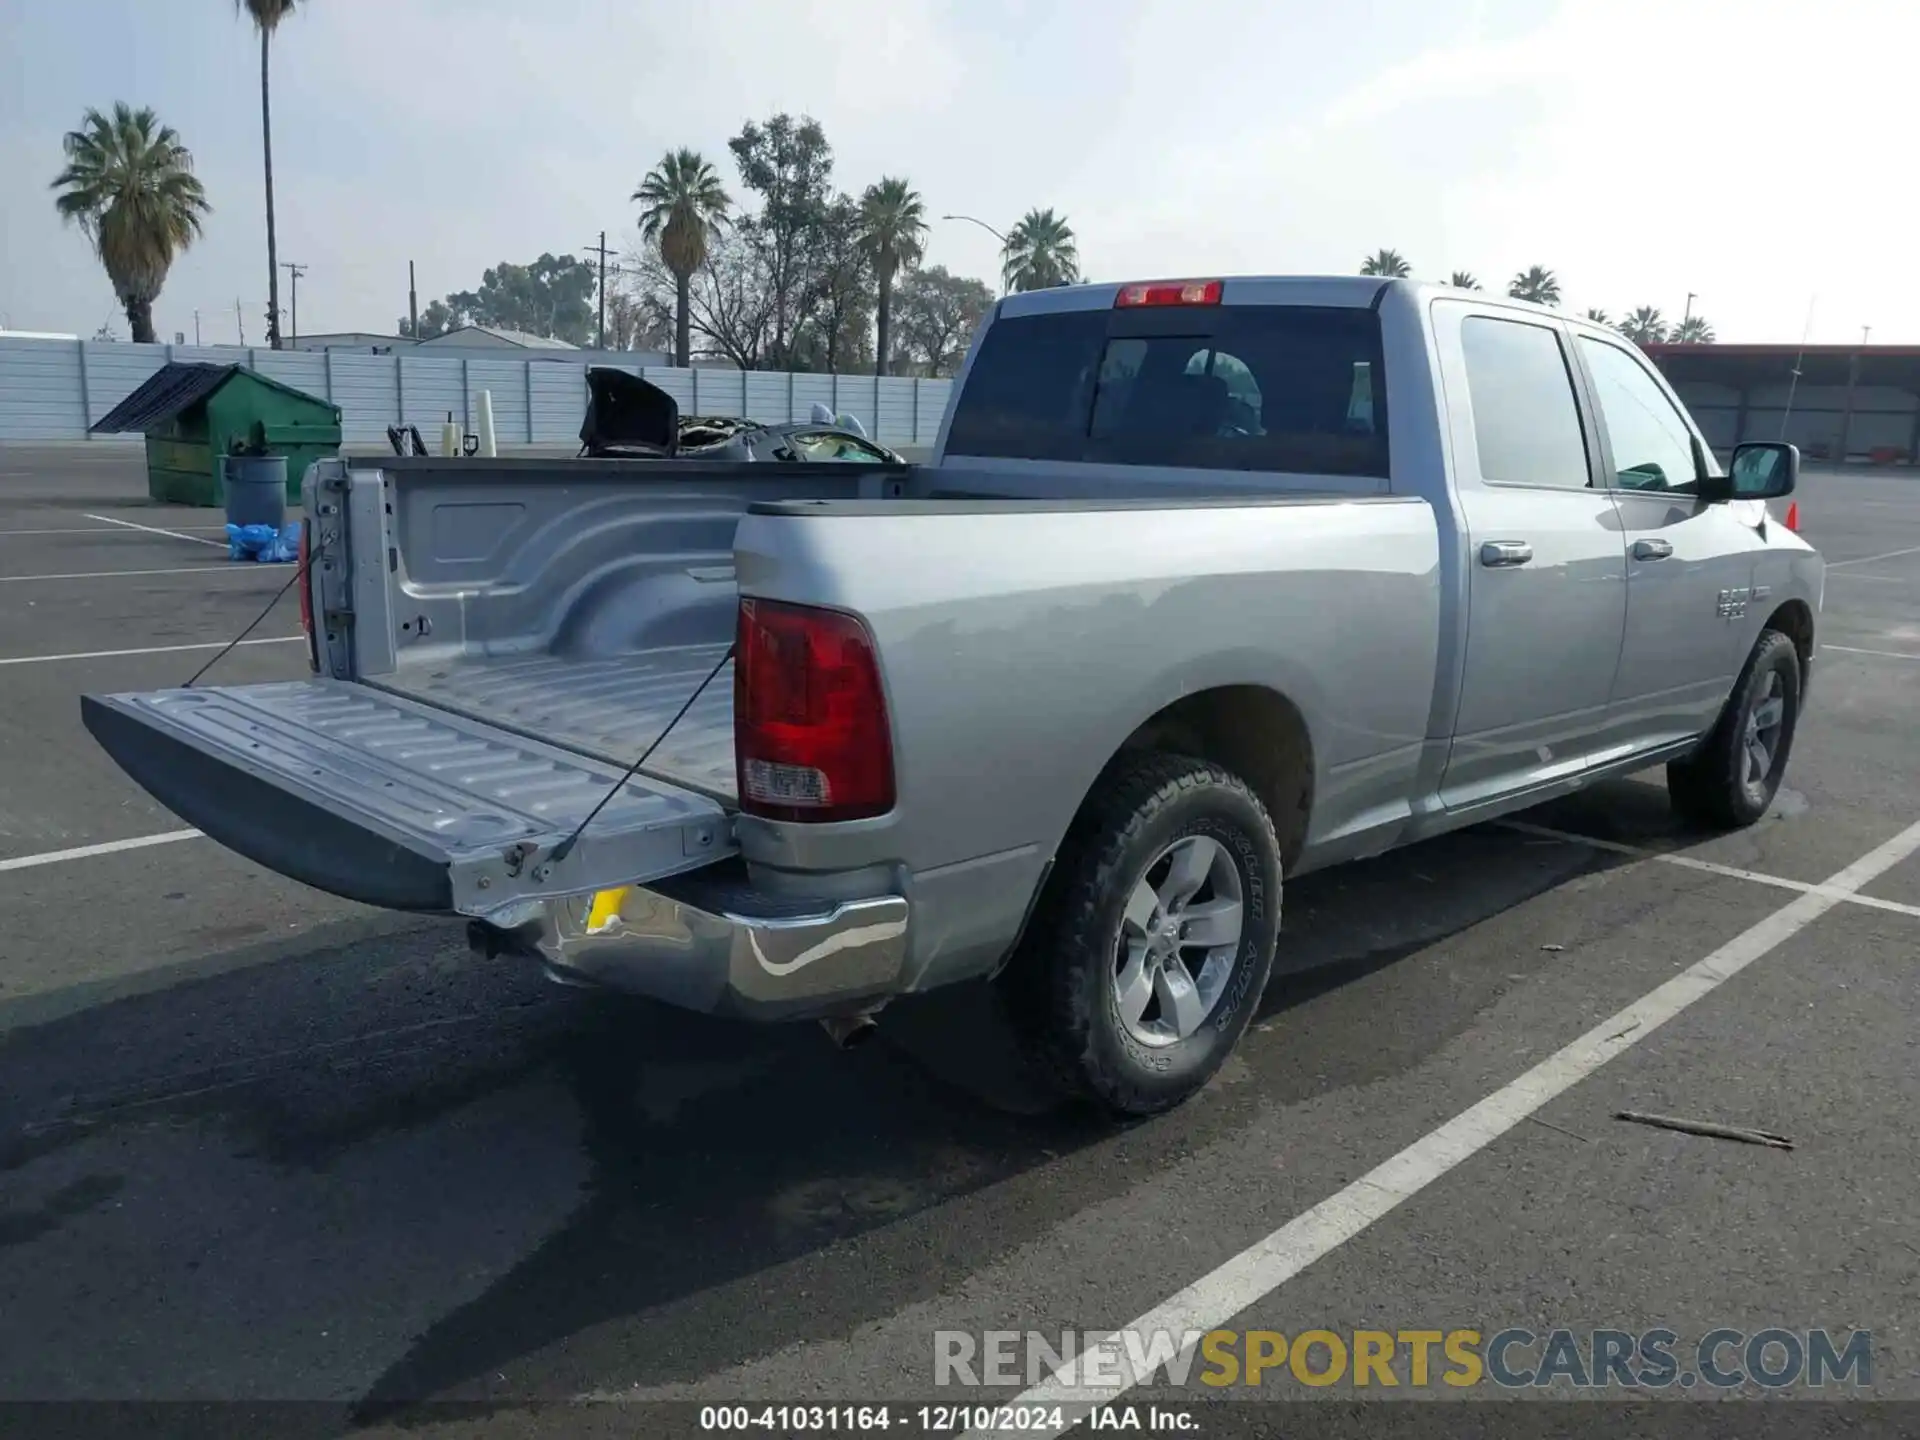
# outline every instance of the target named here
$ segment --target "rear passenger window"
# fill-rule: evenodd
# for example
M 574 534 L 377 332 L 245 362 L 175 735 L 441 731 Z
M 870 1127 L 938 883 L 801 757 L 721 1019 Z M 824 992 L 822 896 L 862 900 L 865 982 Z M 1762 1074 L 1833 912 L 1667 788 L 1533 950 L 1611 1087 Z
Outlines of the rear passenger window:
M 1473 316 L 1463 321 L 1461 333 L 1481 477 L 1488 482 L 1584 488 L 1591 485 L 1591 473 L 1571 376 L 1557 333 L 1540 325 Z
M 957 399 L 946 448 L 952 454 L 1228 470 L 1388 476 L 1387 430 L 1378 316 L 1365 309 L 1240 305 L 1151 312 L 1075 311 L 1002 320 L 990 327 Z

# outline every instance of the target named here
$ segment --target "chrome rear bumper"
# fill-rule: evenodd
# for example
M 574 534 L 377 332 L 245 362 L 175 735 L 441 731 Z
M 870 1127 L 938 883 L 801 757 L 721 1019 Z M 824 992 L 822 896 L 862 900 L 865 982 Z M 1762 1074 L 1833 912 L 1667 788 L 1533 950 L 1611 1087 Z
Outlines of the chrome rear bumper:
M 476 946 L 536 955 L 556 980 L 597 985 L 702 1012 L 765 1020 L 818 1018 L 857 1011 L 896 992 L 905 966 L 910 904 L 898 895 L 809 905 L 756 894 L 727 866 L 653 883 L 543 902 L 536 914 L 505 930 L 477 921 L 471 929 Z

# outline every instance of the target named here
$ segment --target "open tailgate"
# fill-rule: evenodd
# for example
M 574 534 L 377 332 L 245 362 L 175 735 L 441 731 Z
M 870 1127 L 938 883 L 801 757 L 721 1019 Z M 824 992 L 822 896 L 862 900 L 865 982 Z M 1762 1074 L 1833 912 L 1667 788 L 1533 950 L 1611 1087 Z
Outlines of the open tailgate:
M 273 870 L 333 894 L 389 909 L 487 916 L 514 902 L 643 883 L 733 854 L 730 818 L 718 803 L 659 781 L 636 776 L 599 813 L 577 846 L 558 864 L 547 858 L 621 777 L 613 766 L 473 720 L 345 681 L 317 678 L 289 682 L 82 697 L 83 723 L 120 767 L 167 808 L 220 843 Z

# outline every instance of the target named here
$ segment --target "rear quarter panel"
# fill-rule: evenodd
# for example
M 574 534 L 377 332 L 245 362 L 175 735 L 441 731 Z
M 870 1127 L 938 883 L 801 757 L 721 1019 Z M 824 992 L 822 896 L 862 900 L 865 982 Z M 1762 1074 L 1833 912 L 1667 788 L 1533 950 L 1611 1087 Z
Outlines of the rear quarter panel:
M 1303 714 L 1314 746 L 1315 796 L 1309 847 L 1404 822 L 1430 708 L 1439 635 L 1438 550 L 1434 516 L 1423 502 L 1391 499 L 1157 502 L 1096 508 L 1083 501 L 823 506 L 816 515 L 748 513 L 735 540 L 740 593 L 826 606 L 862 615 L 877 639 L 893 729 L 899 804 L 889 816 L 842 825 L 800 826 L 741 820 L 741 848 L 758 870 L 819 875 L 886 868 L 913 893 L 919 984 L 934 984 L 991 966 L 1014 934 L 1046 865 L 1103 768 L 1140 724 L 1183 697 L 1220 686 L 1261 685 L 1285 695 Z

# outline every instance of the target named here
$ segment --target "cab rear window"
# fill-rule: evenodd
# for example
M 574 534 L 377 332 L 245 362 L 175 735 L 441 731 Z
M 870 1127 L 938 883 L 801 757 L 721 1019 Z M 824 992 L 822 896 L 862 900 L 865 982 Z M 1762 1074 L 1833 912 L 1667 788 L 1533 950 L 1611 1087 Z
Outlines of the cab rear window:
M 1370 310 L 1289 306 L 1240 306 L 1068 312 L 1001 320 L 990 327 L 961 388 L 948 436 L 947 453 L 966 456 L 1381 477 L 1388 476 L 1387 430 L 1378 316 Z

